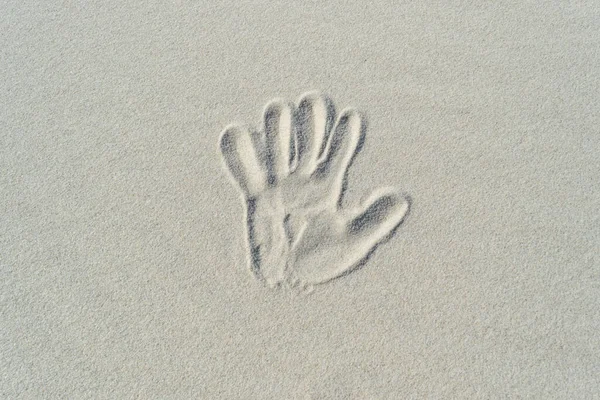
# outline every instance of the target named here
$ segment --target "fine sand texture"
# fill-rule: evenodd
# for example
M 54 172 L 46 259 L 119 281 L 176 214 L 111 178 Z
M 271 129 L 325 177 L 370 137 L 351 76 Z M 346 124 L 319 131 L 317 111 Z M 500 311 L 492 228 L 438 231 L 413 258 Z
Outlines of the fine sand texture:
M 600 9 L 597 2 L 523 1 L 202 1 L 196 0 L 87 2 L 0 0 L 0 399 L 600 399 Z

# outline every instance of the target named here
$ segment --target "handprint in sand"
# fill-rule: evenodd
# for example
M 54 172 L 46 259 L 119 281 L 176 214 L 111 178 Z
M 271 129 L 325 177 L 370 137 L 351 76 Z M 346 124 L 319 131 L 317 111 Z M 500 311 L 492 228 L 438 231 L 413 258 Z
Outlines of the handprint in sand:
M 306 287 L 327 282 L 350 272 L 364 263 L 375 247 L 390 237 L 406 216 L 410 202 L 408 196 L 393 188 L 378 189 L 356 208 L 342 208 L 342 197 L 346 185 L 348 168 L 364 142 L 366 126 L 364 119 L 355 109 L 346 109 L 337 116 L 332 102 L 327 96 L 313 92 L 302 95 L 297 105 L 277 99 L 270 102 L 264 109 L 262 130 L 254 130 L 241 126 L 233 125 L 226 127 L 220 138 L 220 150 L 225 164 L 243 194 L 246 211 L 247 235 L 250 267 L 256 277 L 272 287 L 284 284 L 291 287 Z

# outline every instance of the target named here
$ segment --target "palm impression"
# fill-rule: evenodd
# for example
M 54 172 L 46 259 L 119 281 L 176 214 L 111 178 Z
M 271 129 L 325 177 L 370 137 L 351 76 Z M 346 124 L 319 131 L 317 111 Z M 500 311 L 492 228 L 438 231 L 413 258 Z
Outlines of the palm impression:
M 363 117 L 355 109 L 346 109 L 337 116 L 331 99 L 321 94 L 312 92 L 302 95 L 297 106 L 278 99 L 270 102 L 264 109 L 264 124 L 261 131 L 255 131 L 243 126 L 231 125 L 225 128 L 220 139 L 220 149 L 225 165 L 244 195 L 250 268 L 258 279 L 273 287 L 284 283 L 292 287 L 305 287 L 327 282 L 346 274 L 363 264 L 378 244 L 386 240 L 402 222 L 409 209 L 409 198 L 396 189 L 388 188 L 377 190 L 358 207 L 343 209 L 341 205 L 348 168 L 363 144 L 366 129 Z

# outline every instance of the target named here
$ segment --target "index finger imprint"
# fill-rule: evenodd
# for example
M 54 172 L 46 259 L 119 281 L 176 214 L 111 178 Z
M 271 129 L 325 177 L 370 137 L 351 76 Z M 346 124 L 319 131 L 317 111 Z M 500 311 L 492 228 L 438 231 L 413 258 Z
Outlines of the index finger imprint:
M 342 179 L 349 165 L 353 158 L 359 151 L 363 141 L 365 132 L 364 119 L 359 112 L 353 109 L 347 109 L 341 113 L 334 129 L 334 131 L 329 141 L 329 145 L 326 151 L 326 158 L 324 158 L 319 168 L 325 175 L 335 176 Z

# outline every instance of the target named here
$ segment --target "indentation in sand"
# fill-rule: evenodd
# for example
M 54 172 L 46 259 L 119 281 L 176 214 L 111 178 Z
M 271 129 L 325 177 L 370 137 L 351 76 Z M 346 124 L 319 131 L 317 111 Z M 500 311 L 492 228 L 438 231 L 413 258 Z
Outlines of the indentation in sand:
M 243 194 L 245 202 L 249 261 L 250 267 L 256 277 L 271 287 L 310 288 L 345 275 L 364 264 L 377 246 L 390 238 L 407 215 L 410 205 L 410 198 L 395 188 L 378 189 L 365 201 L 355 208 L 345 209 L 340 205 L 346 187 L 348 169 L 364 143 L 366 128 L 365 117 L 355 109 L 345 109 L 337 117 L 333 102 L 326 95 L 311 91 L 301 96 L 297 106 L 280 99 L 269 102 L 263 111 L 263 126 L 260 132 L 243 126 L 230 125 L 221 133 L 220 146 L 222 158 L 233 179 Z

